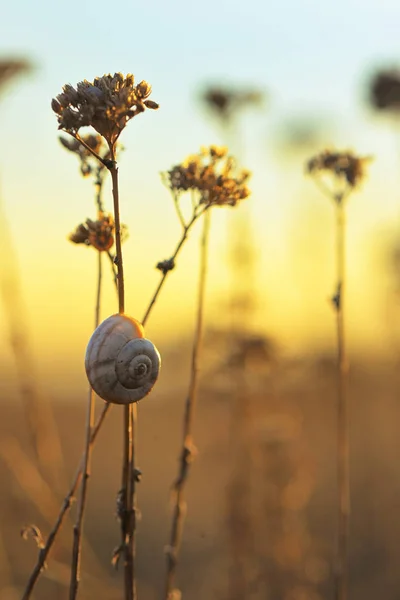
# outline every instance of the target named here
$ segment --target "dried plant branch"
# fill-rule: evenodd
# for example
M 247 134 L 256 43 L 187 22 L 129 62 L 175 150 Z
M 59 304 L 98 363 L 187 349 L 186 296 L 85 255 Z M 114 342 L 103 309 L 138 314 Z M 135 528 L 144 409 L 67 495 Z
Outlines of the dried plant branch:
M 83 462 L 83 475 L 81 483 L 78 504 L 76 522 L 73 529 L 73 541 L 69 596 L 70 600 L 74 600 L 77 596 L 80 578 L 80 570 L 82 546 L 83 523 L 87 494 L 87 486 L 90 475 L 91 453 L 91 434 L 93 429 L 95 418 L 95 394 L 91 387 L 89 387 L 88 394 L 88 400 L 86 422 L 86 434 L 84 455 Z M 94 330 L 99 325 L 100 319 L 101 288 L 102 280 L 102 252 L 98 250 L 97 286 L 96 293 L 95 316 Z
M 110 251 L 109 252 L 108 250 L 107 255 L 110 261 L 112 271 L 113 279 L 117 291 L 118 293 L 118 277 L 114 257 Z
M 190 230 L 199 217 L 209 208 L 205 206 L 200 209 L 194 211 L 192 216 L 188 223 L 184 225 L 182 234 L 174 251 L 170 258 L 158 264 L 157 267 L 162 273 L 160 281 L 151 299 L 143 317 L 142 322 L 143 326 L 146 324 L 154 305 L 157 300 L 169 272 L 174 268 L 177 257 L 188 236 Z
M 112 180 L 112 189 L 114 208 L 115 230 L 116 261 L 118 284 L 118 295 L 119 313 L 123 314 L 125 310 L 124 278 L 121 236 L 121 228 L 119 210 L 119 198 L 118 175 L 118 170 L 115 158 L 115 151 L 114 147 L 110 146 L 111 161 L 112 165 L 109 168 Z
M 245 184 L 250 173 L 243 171 L 237 179 L 230 176 L 232 162 L 228 159 L 222 173 L 218 175 L 210 166 L 202 165 L 198 156 L 194 171 L 192 162 L 187 169 L 179 166 L 169 173 L 174 175 L 178 171 L 177 189 L 181 189 L 182 181 L 191 177 L 189 188 L 196 186 L 201 190 L 199 201 L 194 208 L 192 217 L 187 224 L 171 258 L 158 263 L 157 267 L 162 273 L 161 279 L 151 299 L 142 319 L 142 324 L 145 325 L 156 302 L 169 272 L 174 268 L 176 259 L 194 223 L 212 206 L 234 206 L 250 194 Z M 135 590 L 134 581 L 134 543 L 136 523 L 136 507 L 135 484 L 140 478 L 140 471 L 135 467 L 134 444 L 134 434 L 137 421 L 136 407 L 124 412 L 124 451 L 123 486 L 118 498 L 123 506 L 121 517 L 121 529 L 123 544 L 114 554 L 113 562 L 117 563 L 122 550 L 125 558 L 125 595 L 128 600 L 134 599 Z M 72 486 L 64 501 L 56 523 L 40 555 L 28 582 L 23 600 L 29 598 L 65 516 L 81 479 L 84 461 L 83 457 Z M 108 168 L 111 172 L 113 183 L 113 193 L 115 212 L 116 235 L 119 308 L 122 313 L 124 309 L 124 297 L 121 282 L 123 271 L 121 246 L 118 198 L 118 180 L 115 153 L 109 142 L 111 158 Z M 98 420 L 92 430 L 90 441 L 92 447 L 110 408 L 110 404 L 106 402 Z M 212 146 L 208 151 L 213 164 L 226 156 L 226 150 Z M 59 102 L 66 103 L 62 93 L 51 105 L 62 122 L 64 109 Z M 147 101 L 146 108 L 156 108 L 157 104 Z M 68 95 L 71 91 L 66 87 L 64 95 Z M 144 85 L 147 94 L 150 86 Z M 72 133 L 66 128 L 67 133 Z
M 338 496 L 338 560 L 336 576 L 336 592 L 335 597 L 339 600 L 346 600 L 348 596 L 348 557 L 349 535 L 350 503 L 349 439 L 348 404 L 347 392 L 348 378 L 348 365 L 346 353 L 344 317 L 345 255 L 345 213 L 343 200 L 339 199 L 336 203 L 336 251 L 337 285 L 336 292 L 332 300 L 336 315 L 337 341 L 337 444 L 338 452 L 337 456 Z
M 145 80 L 134 86 L 134 76 L 129 74 L 125 77 L 120 73 L 115 73 L 114 76 L 108 75 L 96 79 L 91 83 L 85 80 L 77 85 L 76 89 L 69 85 L 63 86 L 63 92 L 53 99 L 51 105 L 58 118 L 59 127 L 81 143 L 84 148 L 109 170 L 112 178 L 116 243 L 116 258 L 118 291 L 119 313 L 124 314 L 124 285 L 121 240 L 121 227 L 119 213 L 118 171 L 115 151 L 118 138 L 128 121 L 146 109 L 158 109 L 158 103 L 148 99 L 152 88 Z M 127 452 L 125 457 L 128 468 L 123 470 L 126 475 L 124 482 L 127 493 L 125 494 L 127 519 L 122 526 L 123 530 L 128 533 L 129 544 L 125 544 L 125 571 L 127 575 L 125 589 L 126 598 L 135 598 L 135 584 L 133 568 L 133 554 L 126 551 L 134 546 L 134 536 L 135 530 L 132 524 L 130 505 L 134 497 L 134 488 L 135 474 L 133 462 L 133 428 L 129 426 L 134 422 L 136 412 L 129 406 L 125 411 L 125 436 Z M 86 479 L 89 453 L 109 409 L 107 402 L 96 425 L 89 430 L 85 453 L 73 485 L 65 500 L 55 526 L 50 535 L 47 543 L 40 553 L 38 562 L 29 580 L 24 598 L 29 596 L 42 569 L 46 558 L 72 500 L 83 471 Z M 110 158 L 103 158 L 79 136 L 78 131 L 83 125 L 91 125 L 106 141 L 109 148 Z M 81 524 L 75 528 L 75 537 L 73 565 L 71 579 L 71 599 L 76 596 L 79 565 L 79 541 Z M 83 485 L 78 521 L 82 523 L 86 492 Z M 98 200 L 99 210 L 101 205 L 101 181 L 99 173 Z M 91 407 L 93 395 L 89 402 L 89 422 L 92 417 Z
M 201 244 L 196 323 L 193 343 L 191 371 L 188 395 L 186 400 L 183 424 L 183 441 L 180 459 L 179 473 L 173 485 L 174 505 L 169 544 L 166 551 L 167 568 L 164 598 L 170 600 L 173 596 L 175 578 L 178 561 L 178 555 L 182 537 L 184 519 L 186 512 L 186 506 L 184 500 L 184 489 L 189 473 L 190 466 L 196 453 L 192 433 L 195 408 L 197 399 L 198 381 L 203 334 L 203 324 L 205 292 L 207 269 L 210 225 L 210 212 L 204 216 Z
M 29 578 L 22 600 L 27 600 L 29 599 L 53 544 L 62 525 L 66 514 L 70 508 L 75 494 L 81 480 L 84 462 L 84 456 L 82 456 L 81 461 L 74 479 L 69 491 L 64 500 L 56 522 L 47 539 L 45 546 L 39 555 L 38 560 Z M 90 443 L 92 448 L 99 432 L 111 408 L 111 404 L 105 403 L 91 434 Z M 161 281 L 151 299 L 142 319 L 143 326 L 146 323 L 154 306 L 169 271 L 166 271 L 162 276 Z M 178 243 L 173 255 L 173 259 L 176 259 L 184 243 L 188 236 L 189 231 L 193 225 L 196 219 L 192 219 L 193 222 L 189 223 L 187 229 L 182 236 Z
M 79 134 L 74 132 L 68 131 L 69 134 L 82 144 L 89 153 L 101 163 L 104 167 L 109 168 L 110 166 L 110 160 L 108 159 L 103 158 L 92 148 L 86 142 Z
M 344 315 L 345 257 L 345 201 L 349 195 L 361 182 L 365 176 L 365 166 L 371 161 L 371 157 L 361 158 L 348 151 L 340 152 L 325 150 L 308 161 L 306 166 L 308 173 L 312 175 L 318 186 L 324 194 L 333 200 L 336 212 L 336 274 L 337 280 L 335 293 L 332 298 L 332 302 L 336 315 L 337 349 L 337 441 L 338 525 L 337 552 L 335 570 L 335 600 L 348 600 L 348 558 L 350 507 L 349 433 L 347 386 L 348 382 L 348 365 L 346 353 Z M 328 176 L 331 181 L 329 186 L 321 181 L 320 175 Z
M 124 570 L 125 596 L 126 600 L 136 600 L 135 548 L 136 521 L 133 517 L 133 510 L 136 505 L 136 490 L 134 473 L 135 435 L 137 410 L 134 410 L 132 404 L 124 406 L 124 434 L 122 480 L 122 490 L 121 494 L 125 505 L 121 520 L 121 542 L 124 554 Z M 112 166 L 109 167 L 112 180 L 112 188 L 114 207 L 116 255 L 119 313 L 123 315 L 125 308 L 124 279 L 119 206 L 118 170 L 115 159 L 115 143 L 110 142 L 109 147 Z

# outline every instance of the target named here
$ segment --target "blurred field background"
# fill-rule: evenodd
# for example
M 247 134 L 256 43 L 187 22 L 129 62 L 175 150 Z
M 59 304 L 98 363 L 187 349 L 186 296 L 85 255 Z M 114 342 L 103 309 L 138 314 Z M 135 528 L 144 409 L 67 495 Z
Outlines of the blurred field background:
M 3 8 L 0 24 L 0 59 L 25 60 L 30 67 L 0 87 L 0 249 L 2 304 L 0 308 L 0 600 L 20 598 L 38 551 L 33 541 L 20 539 L 21 527 L 34 523 L 47 536 L 82 453 L 87 386 L 82 357 L 92 331 L 95 275 L 95 254 L 66 241 L 70 230 L 94 213 L 92 184 L 79 176 L 78 162 L 61 147 L 50 101 L 64 85 L 118 70 L 149 81 L 161 110 L 134 120 L 120 140 L 126 149 L 121 156 L 121 215 L 131 234 L 124 245 L 127 311 L 139 319 L 159 278 L 154 264 L 170 255 L 180 231 L 172 202 L 158 175 L 203 145 L 226 143 L 252 173 L 252 198 L 235 215 L 236 232 L 242 236 L 248 261 L 240 272 L 228 237 L 233 227 L 225 211 L 214 210 L 207 304 L 207 328 L 194 440 L 199 451 L 190 476 L 187 494 L 188 507 L 178 580 L 184 598 L 317 600 L 333 598 L 332 568 L 335 534 L 335 330 L 330 298 L 334 290 L 333 208 L 304 173 L 305 160 L 326 147 L 350 149 L 363 156 L 374 156 L 367 178 L 348 203 L 346 322 L 350 361 L 350 392 L 352 506 L 349 597 L 353 600 L 399 600 L 399 439 L 400 267 L 400 119 L 377 112 L 370 102 L 370 83 L 377 70 L 400 66 L 399 3 L 345 0 L 330 4 L 290 0 L 272 4 L 258 2 L 144 3 L 75 2 L 30 4 L 26 0 Z M 192 234 L 145 330 L 164 356 L 161 376 L 153 393 L 139 405 L 139 464 L 144 476 L 138 492 L 141 518 L 138 535 L 139 597 L 143 600 L 161 598 L 170 518 L 169 496 L 180 448 L 182 411 L 187 388 L 195 306 L 199 228 Z M 120 536 L 114 512 L 122 447 L 119 412 L 114 409 L 96 444 L 89 493 L 81 598 L 121 599 L 121 574 L 114 571 L 109 560 Z M 263 93 L 264 102 L 239 112 L 234 128 L 228 131 L 208 111 L 201 97 L 211 85 Z M 71 522 L 67 522 L 33 596 L 38 599 L 68 597 Z M 232 325 L 228 307 L 233 281 L 251 300 L 244 313 L 234 312 L 249 336 L 262 342 L 233 353 L 225 333 Z M 42 442 L 47 464 L 41 473 L 32 443 L 31 423 L 52 433 Z M 241 407 L 233 402 L 235 368 L 245 374 L 246 401 Z M 102 317 L 117 311 L 111 279 L 103 294 Z M 27 415 L 27 398 L 36 400 L 42 408 Z M 109 182 L 104 197 L 111 209 Z

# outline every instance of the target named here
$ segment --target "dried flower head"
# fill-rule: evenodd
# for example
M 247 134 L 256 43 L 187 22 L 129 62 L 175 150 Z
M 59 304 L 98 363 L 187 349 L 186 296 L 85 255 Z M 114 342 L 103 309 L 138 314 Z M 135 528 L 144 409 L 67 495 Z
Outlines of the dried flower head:
M 120 73 L 115 73 L 96 78 L 91 82 L 84 80 L 78 83 L 75 89 L 70 83 L 63 86 L 63 92 L 56 97 L 52 99 L 51 105 L 58 118 L 59 128 L 75 135 L 82 126 L 92 126 L 110 145 L 114 145 L 120 134 L 129 120 L 138 114 L 144 112 L 145 108 L 158 109 L 158 104 L 149 99 L 152 90 L 150 85 L 145 80 L 136 85 L 132 73 L 125 76 Z
M 104 163 L 98 161 L 94 158 L 92 153 L 78 140 L 74 138 L 67 138 L 59 136 L 59 139 L 64 148 L 77 155 L 80 160 L 80 166 L 81 172 L 84 177 L 91 175 L 93 173 L 97 174 L 105 168 Z M 98 155 L 104 160 L 110 159 L 110 152 L 104 140 L 100 135 L 89 134 L 80 138 Z
M 333 190 L 331 195 L 339 196 L 345 191 L 357 187 L 365 176 L 365 166 L 373 159 L 370 157 L 358 157 L 349 151 L 339 152 L 333 152 L 326 150 L 311 159 L 307 162 L 306 168 L 308 173 L 315 176 L 326 174 L 333 176 L 335 186 L 339 185 L 341 190 Z M 347 189 L 343 191 L 343 182 Z
M 203 96 L 203 100 L 208 107 L 221 118 L 226 119 L 230 117 L 235 111 L 250 105 L 260 105 L 264 98 L 264 94 L 258 90 L 245 89 L 239 90 L 231 88 L 215 87 L 210 87 L 205 92 Z
M 237 171 L 235 161 L 229 156 L 227 147 L 210 146 L 209 148 L 202 148 L 198 154 L 191 155 L 181 164 L 175 166 L 169 171 L 162 175 L 166 184 L 175 196 L 190 190 L 197 193 L 199 206 L 204 204 L 207 208 L 214 205 L 228 205 L 235 206 L 237 202 L 246 198 L 251 194 L 245 184 L 250 176 L 250 172 L 245 170 Z
M 99 210 L 97 220 L 94 221 L 88 218 L 85 222 L 78 225 L 73 233 L 69 234 L 69 240 L 77 244 L 83 244 L 93 247 L 99 251 L 108 251 L 114 245 L 114 235 L 115 227 L 113 218 L 111 214 L 105 213 Z M 127 237 L 127 229 L 125 225 L 122 225 L 121 230 L 121 236 L 123 242 Z
M 389 110 L 398 111 L 400 108 L 400 70 L 396 69 L 386 70 L 377 73 L 372 80 L 370 90 L 370 99 L 373 106 L 379 110 Z

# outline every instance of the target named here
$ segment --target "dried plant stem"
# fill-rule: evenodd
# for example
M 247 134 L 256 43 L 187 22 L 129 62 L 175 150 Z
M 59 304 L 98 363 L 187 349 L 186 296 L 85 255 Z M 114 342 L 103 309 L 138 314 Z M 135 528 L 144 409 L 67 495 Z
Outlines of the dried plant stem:
M 81 480 L 84 466 L 84 456 L 83 456 L 70 489 L 65 497 L 55 524 L 46 541 L 44 548 L 40 550 L 36 564 L 28 580 L 22 600 L 28 600 L 31 596 L 32 592 L 41 572 L 45 565 L 47 558 L 64 520 L 66 514 L 69 510 L 72 504 L 77 489 Z M 105 403 L 96 423 L 93 428 L 90 439 L 90 444 L 92 448 L 107 416 L 111 408 L 111 404 Z M 172 256 L 175 261 L 184 243 L 188 236 L 189 231 L 197 219 L 205 211 L 203 210 L 194 215 L 185 228 Z M 147 321 L 158 297 L 169 271 L 162 274 L 162 278 L 155 291 L 143 316 L 142 323 L 144 326 Z
M 84 513 L 86 504 L 88 480 L 90 476 L 91 450 L 91 435 L 94 424 L 95 412 L 95 395 L 93 390 L 89 386 L 86 425 L 86 434 L 84 455 L 83 462 L 83 474 L 81 482 L 76 521 L 73 531 L 73 542 L 70 583 L 69 598 L 73 600 L 77 597 L 80 577 L 80 569 L 82 545 L 82 537 Z M 96 296 L 95 317 L 94 330 L 99 325 L 100 317 L 101 288 L 102 278 L 102 254 L 99 250 L 98 255 L 98 272 Z
M 125 428 L 124 453 L 122 483 L 121 497 L 124 501 L 124 507 L 121 519 L 122 548 L 124 552 L 124 568 L 125 596 L 126 600 L 135 600 L 137 596 L 136 587 L 136 513 L 137 506 L 136 497 L 136 490 L 135 447 L 137 436 L 137 404 L 132 404 L 124 408 L 124 420 Z
M 134 470 L 135 442 L 134 432 L 137 426 L 137 409 L 130 404 L 124 407 L 123 428 L 124 434 L 122 478 L 122 487 L 121 496 L 124 501 L 124 509 L 121 520 L 121 528 L 122 546 L 124 554 L 124 573 L 125 595 L 126 600 L 135 600 L 136 596 L 135 555 L 136 519 L 132 518 L 136 503 L 136 490 Z M 124 279 L 119 208 L 118 171 L 115 160 L 115 151 L 114 146 L 110 144 L 110 153 L 112 165 L 109 169 L 111 174 L 113 187 L 112 189 L 114 205 L 116 260 L 118 279 L 118 292 L 119 314 L 123 314 L 125 310 Z
M 204 218 L 201 242 L 200 262 L 196 321 L 192 353 L 191 371 L 188 395 L 186 399 L 183 426 L 183 442 L 181 451 L 178 476 L 173 485 L 173 489 L 175 496 L 169 545 L 166 553 L 167 567 L 164 598 L 168 600 L 172 595 L 178 561 L 178 555 L 181 542 L 186 506 L 184 499 L 184 489 L 189 473 L 190 465 L 193 459 L 195 451 L 192 432 L 194 415 L 197 398 L 198 380 L 203 334 L 204 302 L 207 270 L 210 224 L 210 215 L 208 211 Z
M 111 162 L 106 159 L 104 159 L 91 148 L 78 133 L 73 133 L 75 132 L 65 130 L 65 132 L 69 134 L 82 144 L 88 152 L 94 156 L 102 165 L 108 168 L 110 168 L 110 163 Z M 112 157 L 112 162 L 116 159 Z
M 203 207 L 199 210 L 194 210 L 193 214 L 190 220 L 187 224 L 183 225 L 182 235 L 177 245 L 173 254 L 170 259 L 173 266 L 180 251 L 188 236 L 189 231 L 196 221 L 207 209 L 207 207 Z M 142 320 L 142 324 L 145 325 L 154 305 L 165 282 L 167 276 L 170 270 L 163 271 L 161 279 L 150 301 L 147 309 Z
M 347 600 L 348 594 L 348 553 L 350 501 L 349 450 L 349 427 L 348 416 L 347 383 L 348 364 L 346 354 L 343 304 L 345 277 L 345 214 L 342 196 L 337 196 L 336 201 L 336 250 L 337 272 L 337 289 L 334 303 L 336 314 L 337 340 L 337 457 L 338 495 L 338 537 L 336 583 L 336 600 Z
M 121 230 L 119 210 L 119 198 L 118 175 L 118 169 L 116 165 L 114 149 L 110 146 L 112 164 L 113 166 L 109 168 L 111 174 L 112 182 L 112 189 L 114 208 L 115 231 L 116 261 L 118 277 L 118 295 L 119 313 L 123 314 L 125 311 L 124 276 L 121 237 Z
M 102 201 L 102 194 L 103 180 L 100 167 L 99 167 L 97 171 L 97 176 L 95 182 L 95 202 L 97 206 L 99 212 L 104 212 L 104 209 Z
M 118 293 L 118 278 L 116 270 L 116 266 L 114 261 L 114 257 L 109 250 L 108 252 L 107 250 L 107 255 L 110 261 L 112 272 L 113 280 Z

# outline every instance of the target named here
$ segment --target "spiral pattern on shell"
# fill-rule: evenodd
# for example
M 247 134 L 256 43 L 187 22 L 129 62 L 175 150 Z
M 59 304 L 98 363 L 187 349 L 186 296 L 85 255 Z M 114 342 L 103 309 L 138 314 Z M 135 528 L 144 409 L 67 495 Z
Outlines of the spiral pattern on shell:
M 161 361 L 159 353 L 152 342 L 144 338 L 144 329 L 138 321 L 126 315 L 117 314 L 109 317 L 98 326 L 92 335 L 87 347 L 85 359 L 85 368 L 90 385 L 99 397 L 108 402 L 119 404 L 128 404 L 136 402 L 146 396 L 152 389 L 158 377 Z

